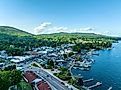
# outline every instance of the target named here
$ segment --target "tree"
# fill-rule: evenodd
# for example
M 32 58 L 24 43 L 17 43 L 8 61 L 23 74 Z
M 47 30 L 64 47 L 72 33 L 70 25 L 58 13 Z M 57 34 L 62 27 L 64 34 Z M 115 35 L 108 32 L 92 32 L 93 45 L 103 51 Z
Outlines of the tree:
M 68 56 L 70 57 L 75 54 L 72 52 L 71 52 L 67 54 L 69 55 Z
M 52 69 L 54 67 L 54 63 L 53 60 L 48 60 L 47 63 L 49 69 Z
M 66 59 L 67 58 L 67 54 L 63 54 L 64 58 Z
M 14 70 L 16 69 L 16 65 L 10 65 L 12 66 L 8 66 L 4 68 L 5 71 Z
M 0 71 L 0 90 L 8 90 L 9 87 L 13 85 L 16 85 L 21 81 L 22 77 L 21 72 L 17 70 L 13 70 L 11 71 Z

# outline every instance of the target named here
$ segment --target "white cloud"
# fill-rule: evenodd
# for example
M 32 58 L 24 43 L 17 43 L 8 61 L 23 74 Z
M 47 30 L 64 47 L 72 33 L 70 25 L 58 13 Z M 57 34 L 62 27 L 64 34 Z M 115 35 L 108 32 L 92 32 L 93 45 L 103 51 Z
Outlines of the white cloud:
M 91 31 L 95 29 L 96 28 L 87 27 L 85 28 L 80 28 L 80 31 Z
M 43 23 L 39 26 L 34 29 L 34 34 L 44 34 L 57 33 L 61 32 L 74 33 L 76 32 L 81 33 L 95 33 L 93 30 L 95 29 L 90 27 L 80 28 L 70 29 L 70 28 L 62 26 L 53 26 L 52 23 L 48 22 L 45 22 Z
M 64 32 L 68 32 L 68 28 L 66 27 L 52 27 L 48 28 L 45 32 L 46 34 L 55 33 Z
M 60 31 L 64 31 L 68 29 L 67 27 L 52 27 L 47 30 L 49 30 Z
M 73 32 L 82 33 L 95 33 L 94 29 L 95 31 L 95 28 L 87 27 L 83 28 L 76 28 L 71 30 L 72 34 Z
M 105 32 L 102 33 L 104 34 L 110 34 L 110 32 L 109 31 L 105 31 Z
M 51 27 L 51 23 L 49 22 L 45 22 L 43 23 L 39 26 L 35 28 L 34 29 L 34 33 L 36 34 L 40 34 L 40 32 L 42 32 L 48 28 L 50 25 Z
M 51 25 L 53 24 L 49 22 L 45 22 L 43 23 L 39 26 L 35 28 L 34 29 L 34 34 L 45 34 L 56 33 L 63 32 L 67 32 L 68 28 L 66 27 L 64 27 L 60 26 L 62 27 L 57 27 L 56 25 L 56 27 Z
M 113 33 L 115 32 L 106 31 L 101 33 L 103 35 L 104 35 L 116 37 L 118 37 L 120 36 Z
M 55 30 L 60 31 L 64 31 L 68 29 L 67 27 L 54 27 Z
M 62 32 L 73 33 L 77 33 L 75 32 L 80 33 L 92 33 L 105 35 L 112 36 L 118 36 L 111 33 L 113 32 L 108 31 L 100 32 L 94 30 L 96 29 L 91 27 L 79 28 L 70 28 L 62 26 L 53 26 L 51 22 L 43 22 L 41 25 L 35 28 L 34 29 L 34 34 L 46 34 L 57 33 Z

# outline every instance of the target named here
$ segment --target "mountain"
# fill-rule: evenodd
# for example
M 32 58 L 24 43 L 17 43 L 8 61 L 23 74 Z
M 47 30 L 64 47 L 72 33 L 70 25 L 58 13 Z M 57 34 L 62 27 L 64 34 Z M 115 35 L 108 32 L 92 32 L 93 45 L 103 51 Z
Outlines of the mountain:
M 51 36 L 49 37 L 54 36 L 73 36 L 86 37 L 91 38 L 89 37 L 98 38 L 110 38 L 118 40 L 121 40 L 121 37 L 112 37 L 98 34 L 90 33 L 72 33 L 60 32 L 60 33 L 46 34 L 36 35 L 40 37 L 44 35 L 45 36 Z M 37 36 L 35 35 L 34 35 L 25 31 L 19 29 L 9 26 L 0 26 L 0 32 L 1 36 L 3 34 L 11 35 L 22 36 Z
M 15 35 L 19 36 L 17 35 L 22 36 L 24 36 L 33 35 L 29 33 L 16 28 L 8 26 L 0 26 L 0 34 L 6 34 L 11 35 Z
M 116 39 L 113 37 L 104 35 L 92 33 L 71 33 L 63 32 L 61 32 L 59 33 L 46 34 L 42 34 L 37 36 L 43 36 L 41 35 L 47 36 L 51 36 L 49 37 L 54 36 L 61 36 L 59 37 L 64 36 L 69 36 L 78 37 L 76 36 L 81 37 L 94 38 L 109 38 Z

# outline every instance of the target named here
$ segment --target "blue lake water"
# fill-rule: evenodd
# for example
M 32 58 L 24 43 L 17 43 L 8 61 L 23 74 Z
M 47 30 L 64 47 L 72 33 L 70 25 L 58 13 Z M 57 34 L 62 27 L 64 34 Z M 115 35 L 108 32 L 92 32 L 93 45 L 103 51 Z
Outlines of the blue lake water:
M 97 88 L 92 89 L 95 90 L 107 90 L 111 85 L 113 88 L 113 90 L 121 90 L 121 41 L 118 42 L 120 43 L 117 43 L 113 44 L 113 47 L 115 47 L 111 50 L 106 50 L 96 51 L 101 55 L 97 56 L 92 56 L 92 57 L 95 61 L 95 62 L 92 66 L 91 70 L 89 71 L 82 71 L 78 69 L 73 69 L 72 72 L 76 75 L 80 74 L 85 77 L 83 78 L 85 79 L 92 78 L 93 76 L 94 80 L 95 81 L 88 83 L 84 84 L 87 86 L 89 86 L 96 83 L 97 81 L 101 81 L 102 82 L 102 86 L 101 86 Z

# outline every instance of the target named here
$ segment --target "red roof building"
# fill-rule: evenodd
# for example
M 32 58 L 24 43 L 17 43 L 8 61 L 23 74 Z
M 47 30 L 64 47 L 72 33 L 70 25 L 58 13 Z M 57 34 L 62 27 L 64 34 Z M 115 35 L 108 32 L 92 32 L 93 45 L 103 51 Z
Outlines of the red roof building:
M 37 86 L 39 90 L 52 90 L 49 85 L 45 82 L 43 81 L 41 81 L 37 83 Z
M 36 80 L 38 79 L 38 77 L 34 72 L 30 71 L 26 71 L 24 74 L 24 77 L 29 81 L 27 82 L 31 83 Z M 52 90 L 50 86 L 49 87 L 48 83 L 42 80 L 36 83 L 38 90 Z
M 26 71 L 24 74 L 24 76 L 28 81 L 30 84 L 33 80 L 37 79 L 37 75 L 31 71 Z

